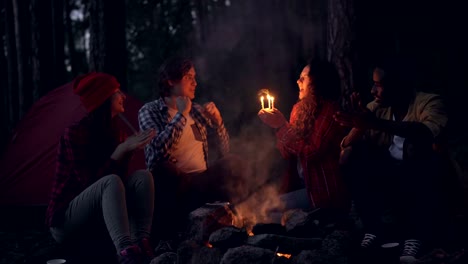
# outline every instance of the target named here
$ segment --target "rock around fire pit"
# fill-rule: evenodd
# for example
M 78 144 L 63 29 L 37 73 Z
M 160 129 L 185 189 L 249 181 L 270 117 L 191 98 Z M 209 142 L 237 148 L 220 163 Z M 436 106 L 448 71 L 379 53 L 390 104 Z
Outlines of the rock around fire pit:
M 298 263 L 348 263 L 347 258 L 350 242 L 350 236 L 347 231 L 336 229 L 336 223 L 323 221 L 330 220 L 326 212 L 318 210 L 307 212 L 296 210 L 289 211 L 283 215 L 282 224 L 270 223 L 259 223 L 250 228 L 241 225 L 242 220 L 231 210 L 232 206 L 228 203 L 215 203 L 206 205 L 193 211 L 189 216 L 187 231 L 183 236 L 183 240 L 173 252 L 166 252 L 153 259 L 152 264 L 173 263 L 220 263 L 225 264 L 238 263 Z

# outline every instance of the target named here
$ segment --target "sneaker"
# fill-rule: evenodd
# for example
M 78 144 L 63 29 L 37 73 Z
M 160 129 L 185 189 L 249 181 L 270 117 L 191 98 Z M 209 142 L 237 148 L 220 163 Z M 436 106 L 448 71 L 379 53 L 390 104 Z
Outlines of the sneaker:
M 139 244 L 143 254 L 144 255 L 148 257 L 153 258 L 155 257 L 154 250 L 149 239 L 147 238 L 143 238 L 140 242 L 140 244 Z
M 421 242 L 419 240 L 411 239 L 410 239 L 405 241 L 403 251 L 400 257 L 400 262 L 403 263 L 408 264 L 415 263 L 417 260 L 416 255 L 417 255 L 419 251 L 421 246 Z
M 378 238 L 374 235 L 369 233 L 366 233 L 364 236 L 363 240 L 361 242 L 361 248 L 366 249 L 370 249 L 371 247 L 375 247 L 376 243 L 376 238 Z
M 358 261 L 358 263 L 375 263 L 375 259 L 377 259 L 379 251 L 377 245 L 377 238 L 374 234 L 366 233 L 363 238 L 360 245 L 356 252 L 356 257 Z
M 141 248 L 136 245 L 132 245 L 120 251 L 119 263 L 122 264 L 140 264 L 142 260 L 141 257 Z

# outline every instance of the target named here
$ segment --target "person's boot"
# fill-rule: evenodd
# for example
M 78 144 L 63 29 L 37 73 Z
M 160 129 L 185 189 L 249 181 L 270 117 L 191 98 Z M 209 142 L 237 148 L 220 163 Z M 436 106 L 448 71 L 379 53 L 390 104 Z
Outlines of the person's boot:
M 141 264 L 142 262 L 142 255 L 140 247 L 136 245 L 132 245 L 120 251 L 119 259 L 119 263 L 122 264 Z
M 150 238 L 144 238 L 140 241 L 139 245 L 142 252 L 143 260 L 144 258 L 144 263 L 149 263 L 155 256 L 155 254 L 154 249 L 149 239 Z

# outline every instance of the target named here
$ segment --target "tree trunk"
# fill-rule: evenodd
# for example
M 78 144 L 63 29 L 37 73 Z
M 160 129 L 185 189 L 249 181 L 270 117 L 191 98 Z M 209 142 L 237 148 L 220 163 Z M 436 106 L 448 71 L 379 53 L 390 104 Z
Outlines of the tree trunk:
M 53 48 L 52 50 L 53 54 L 53 68 L 51 82 L 51 87 L 46 87 L 48 91 L 55 88 L 60 85 L 61 85 L 66 81 L 65 60 L 65 39 L 64 16 L 64 2 L 67 1 L 59 0 L 52 0 L 51 5 L 52 10 Z
M 94 1 L 90 1 L 90 31 L 91 35 L 90 40 L 90 70 L 105 72 L 114 75 L 120 83 L 123 90 L 126 90 L 127 84 L 127 79 L 126 75 L 127 69 L 127 56 L 125 32 L 125 0 L 98 0 Z
M 16 48 L 17 70 L 17 76 L 18 84 L 17 82 L 18 100 L 19 107 L 18 114 L 21 118 L 22 114 L 22 110 L 24 105 L 24 71 L 23 54 L 21 36 L 21 27 L 20 23 L 21 21 L 19 11 L 19 6 L 18 0 L 12 0 L 13 6 L 14 25 L 15 39 Z
M 208 24 L 208 13 L 206 9 L 206 5 L 204 0 L 196 0 L 196 7 L 198 20 L 199 34 L 200 44 L 203 45 L 207 38 L 209 33 Z
M 1 94 L 1 98 L 0 105 L 1 113 L 0 117 L 3 121 L 0 125 L 0 158 L 3 154 L 4 148 L 8 138 L 8 121 L 9 117 L 8 108 L 8 88 L 7 60 L 5 56 L 7 52 L 5 49 L 5 45 L 0 46 L 0 87 L 3 87 L 0 92 Z M 0 1 L 0 14 L 2 14 L 0 17 L 0 25 L 6 25 L 6 10 L 5 1 Z M 0 36 L 7 38 L 6 37 L 6 27 L 0 27 Z
M 65 0 L 64 3 L 64 20 L 65 26 L 66 46 L 68 50 L 69 65 L 71 66 L 71 70 L 72 76 L 76 76 L 78 73 L 78 61 L 77 54 L 75 46 L 75 42 L 70 15 L 71 11 L 70 2 L 68 2 L 72 0 Z
M 327 37 L 327 59 L 335 65 L 341 79 L 343 100 L 341 105 L 345 108 L 347 106 L 350 94 L 354 91 L 354 86 L 355 74 L 352 67 L 356 64 L 355 43 L 355 23 L 354 0 L 328 0 Z
M 15 32 L 14 27 L 14 18 L 12 2 L 11 0 L 4 0 L 5 6 L 5 37 L 7 56 L 7 95 L 9 103 L 8 104 L 8 111 L 9 115 L 8 122 L 8 129 L 11 130 L 15 122 L 18 118 L 18 107 L 19 103 L 17 89 L 17 77 L 18 79 L 16 56 Z
M 49 39 L 49 36 L 41 34 L 41 23 L 44 23 L 40 14 L 49 10 L 42 10 L 45 2 L 48 0 L 31 0 L 31 50 L 32 73 L 33 87 L 33 96 L 34 100 L 38 99 L 41 92 L 42 87 L 41 68 L 45 66 L 48 61 L 41 65 L 42 62 L 40 53 L 42 49 L 41 44 L 41 37 Z
M 32 71 L 35 100 L 44 95 L 49 91 L 64 83 L 65 78 L 64 59 L 63 7 L 60 1 L 54 0 L 31 0 L 31 25 Z
M 32 77 L 29 65 L 28 64 L 30 53 L 30 47 L 25 44 L 30 42 L 30 30 L 27 11 L 28 12 L 29 7 L 28 2 L 23 0 L 12 0 L 13 4 L 14 24 L 16 51 L 17 65 L 18 87 L 17 89 L 18 93 L 18 104 L 19 102 L 18 114 L 20 119 L 28 109 L 32 103 L 33 94 L 32 91 Z

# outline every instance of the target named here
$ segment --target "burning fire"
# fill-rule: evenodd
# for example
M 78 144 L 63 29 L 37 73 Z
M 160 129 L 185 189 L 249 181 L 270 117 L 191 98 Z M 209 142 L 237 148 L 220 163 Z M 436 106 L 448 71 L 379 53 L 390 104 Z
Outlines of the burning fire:
M 276 253 L 277 256 L 280 257 L 284 257 L 288 259 L 291 257 L 291 254 L 280 253 Z
M 211 244 L 207 242 L 206 245 L 208 248 L 212 248 L 214 246 L 212 245 Z
M 247 231 L 249 236 L 254 236 L 254 233 L 250 230 Z

